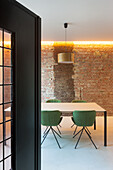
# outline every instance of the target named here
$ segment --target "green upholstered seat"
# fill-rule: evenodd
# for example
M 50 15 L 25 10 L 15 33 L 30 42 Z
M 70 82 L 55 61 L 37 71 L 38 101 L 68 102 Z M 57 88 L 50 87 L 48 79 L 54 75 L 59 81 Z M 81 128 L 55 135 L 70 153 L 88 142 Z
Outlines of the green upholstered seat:
M 84 127 L 88 126 L 92 126 L 95 120 L 96 115 L 96 111 L 92 110 L 92 111 L 87 110 L 89 111 L 74 111 L 73 114 L 73 119 L 76 125 L 79 126 L 84 126 Z
M 41 124 L 45 126 L 55 126 L 59 125 L 59 124 L 61 121 L 61 112 L 56 110 L 54 111 L 41 111 Z
M 77 112 L 77 110 L 73 112 L 73 117 L 74 123 L 78 126 L 82 126 L 83 128 L 77 133 L 73 136 L 73 138 L 79 134 L 80 132 L 80 135 L 77 142 L 75 146 L 75 150 L 77 146 L 82 135 L 83 131 L 85 131 L 91 141 L 97 150 L 97 148 L 95 144 L 92 139 L 91 134 L 87 127 L 89 127 L 93 125 L 95 120 L 96 115 L 96 111 L 94 110 L 80 111 L 79 109 Z
M 86 103 L 88 101 L 82 100 L 72 100 L 72 103 Z
M 87 101 L 83 100 L 72 100 L 72 103 L 87 103 Z M 71 117 L 72 120 L 74 124 L 70 127 L 72 128 L 73 127 L 75 123 L 73 117 Z M 77 129 L 77 127 L 76 127 L 73 134 L 74 135 Z
M 47 100 L 46 103 L 61 103 L 61 100 L 55 99 L 49 99 L 51 100 Z
M 57 99 L 50 99 L 45 102 L 47 103 L 61 103 L 61 100 Z M 61 134 L 61 132 L 59 128 L 58 129 L 58 125 L 57 128 L 60 134 Z M 61 127 L 60 123 L 59 126 Z
M 72 100 L 72 103 L 88 103 L 84 100 Z M 71 117 L 73 122 L 74 122 L 73 117 Z M 70 126 L 73 127 L 75 125 Z
M 51 130 L 56 141 L 60 149 L 61 149 L 60 145 L 56 137 L 57 134 L 61 139 L 61 137 L 53 128 L 53 126 L 56 126 L 58 129 L 57 125 L 58 126 L 62 120 L 61 113 L 61 112 L 57 110 L 51 111 L 47 111 L 49 110 L 45 111 L 41 111 L 41 124 L 47 127 L 46 128 L 46 129 L 44 133 L 42 142 L 41 145 L 43 143 L 47 136 L 50 130 Z

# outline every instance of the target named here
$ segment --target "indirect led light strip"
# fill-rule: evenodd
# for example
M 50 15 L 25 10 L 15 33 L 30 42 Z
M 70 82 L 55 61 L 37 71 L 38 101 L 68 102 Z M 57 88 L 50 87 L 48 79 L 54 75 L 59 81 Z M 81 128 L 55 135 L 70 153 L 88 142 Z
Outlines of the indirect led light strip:
M 113 41 L 67 41 L 66 44 L 68 45 L 69 44 L 82 45 L 88 45 L 92 44 L 97 45 L 113 45 Z M 41 45 L 47 45 L 60 44 L 65 44 L 65 41 L 41 41 Z
M 67 45 L 71 44 L 80 45 L 88 45 L 92 44 L 97 45 L 113 45 L 113 41 L 67 41 L 66 43 Z M 61 44 L 65 44 L 65 41 L 41 41 L 41 45 L 46 45 Z M 11 45 L 11 41 L 4 41 L 4 44 L 7 45 Z M 0 45 L 2 45 L 2 42 L 0 42 Z

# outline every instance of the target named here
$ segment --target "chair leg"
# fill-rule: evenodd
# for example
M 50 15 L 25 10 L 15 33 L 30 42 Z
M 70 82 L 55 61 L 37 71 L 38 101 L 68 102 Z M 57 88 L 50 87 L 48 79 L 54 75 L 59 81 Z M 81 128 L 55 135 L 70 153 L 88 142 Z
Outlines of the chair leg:
M 61 149 L 61 147 L 55 135 L 55 133 L 52 127 L 49 128 L 51 129 L 55 139 L 60 149 Z
M 49 127 L 47 126 L 43 133 L 43 138 L 45 136 L 47 131 Z
M 49 128 L 44 137 L 41 143 L 41 145 L 42 145 L 46 138 L 50 130 L 50 128 Z
M 73 136 L 73 138 L 79 134 L 82 130 L 82 128 L 80 131 Z
M 87 127 L 85 127 L 88 133 L 91 135 L 91 133 Z
M 75 124 L 74 124 L 70 127 L 72 128 Z
M 93 144 L 96 149 L 97 149 L 97 148 L 91 137 L 88 133 L 86 129 L 85 130 L 85 131 L 87 134 L 89 138 Z
M 61 134 L 61 132 L 58 127 L 59 126 L 56 126 L 60 134 Z
M 45 134 L 48 128 L 49 128 L 48 125 L 43 133 L 44 134 Z
M 59 127 L 63 127 L 60 125 L 59 123 Z
M 61 136 L 51 127 L 56 134 L 61 138 Z
M 77 128 L 77 126 L 76 126 L 74 131 L 73 134 L 74 135 L 75 135 Z
M 48 131 L 44 134 L 43 133 L 43 138 L 46 136 Z
M 82 130 L 77 142 L 75 146 L 75 150 L 76 149 L 81 137 L 84 129 L 83 127 Z

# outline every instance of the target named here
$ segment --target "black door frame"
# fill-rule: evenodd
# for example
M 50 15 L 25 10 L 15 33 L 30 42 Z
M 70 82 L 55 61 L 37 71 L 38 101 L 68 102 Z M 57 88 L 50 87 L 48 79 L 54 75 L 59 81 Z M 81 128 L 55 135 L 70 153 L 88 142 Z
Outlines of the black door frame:
M 19 9 L 20 9 L 34 18 L 35 26 L 35 40 L 34 44 L 35 44 L 34 48 L 35 52 L 35 65 L 34 70 L 35 76 L 34 81 L 34 87 L 35 91 L 34 98 L 34 115 L 35 119 L 34 126 L 34 170 L 41 170 L 41 148 L 40 144 L 41 138 L 41 115 L 40 117 L 41 109 L 41 18 L 35 14 L 19 3 L 14 0 L 0 0 L 3 2 L 0 2 L 1 3 L 6 4 L 4 3 L 9 3 L 9 8 L 11 5 L 11 7 L 15 6 Z M 14 99 L 15 97 L 14 107 L 15 109 L 14 122 L 18 121 L 16 119 L 16 113 L 17 99 L 16 101 L 17 95 L 16 97 L 17 91 L 16 76 L 17 72 L 17 68 L 15 66 L 14 71 L 15 71 L 14 82 L 14 90 L 15 94 Z M 17 154 L 16 152 L 17 148 L 17 144 L 18 143 L 14 142 L 13 148 L 14 154 L 13 158 L 14 168 L 13 170 L 18 170 L 17 166 L 16 166 L 18 159 L 16 156 Z M 17 129 L 16 122 L 14 125 L 14 141 L 18 141 L 17 140 Z M 8 28 L 0 21 L 0 27 L 10 31 L 12 32 L 15 32 L 14 31 Z M 15 57 L 17 54 L 17 50 L 16 46 L 14 47 L 15 51 Z M 14 61 L 15 63 L 18 61 Z M 14 33 L 15 35 L 16 38 L 16 34 Z

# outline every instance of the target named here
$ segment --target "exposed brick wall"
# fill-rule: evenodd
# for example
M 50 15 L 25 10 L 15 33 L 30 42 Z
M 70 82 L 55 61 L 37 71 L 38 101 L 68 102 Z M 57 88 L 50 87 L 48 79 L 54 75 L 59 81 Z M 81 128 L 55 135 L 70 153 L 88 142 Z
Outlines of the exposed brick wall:
M 41 65 L 41 93 L 42 91 L 41 96 L 43 102 L 44 102 L 49 99 L 52 98 L 54 98 L 54 67 L 53 69 L 55 62 L 53 57 L 53 53 L 54 49 L 52 46 L 44 46 L 43 48 L 42 46 L 42 50 Z
M 109 115 L 113 115 L 113 87 L 112 89 L 113 83 L 113 46 L 109 45 L 110 46 L 100 45 L 93 45 L 81 46 L 77 45 L 74 47 L 74 51 L 76 51 L 76 54 L 74 68 L 73 67 L 74 73 L 73 77 L 74 81 L 75 97 L 76 98 L 78 98 L 79 94 L 79 88 L 82 87 L 82 93 L 83 99 L 89 102 L 95 102 L 104 108 L 108 111 Z
M 59 46 L 55 44 L 56 45 L 50 46 L 42 46 L 42 50 L 41 65 L 42 71 L 41 69 L 42 75 L 42 101 L 45 102 L 46 100 L 55 98 L 59 99 L 63 102 L 69 102 L 73 100 L 74 96 L 74 88 L 73 84 L 74 84 L 72 77 L 72 74 L 74 74 L 73 69 L 73 65 L 71 64 L 58 64 L 57 59 L 57 57 L 58 53 L 63 52 L 65 51 L 65 47 L 64 44 L 61 46 Z M 66 50 L 69 52 L 70 52 L 73 50 L 73 46 L 67 46 Z
M 4 68 L 4 83 L 6 84 L 10 84 L 11 82 L 11 68 Z M 7 49 L 5 49 L 4 52 L 4 65 L 10 66 L 11 64 L 11 51 Z M 10 102 L 11 100 L 11 87 L 9 86 L 5 86 L 4 89 L 4 102 Z M 7 108 L 10 107 L 10 104 L 8 104 L 3 107 Z
M 56 65 L 54 65 L 54 94 L 55 98 L 57 98 L 61 100 L 63 102 L 71 102 L 73 99 L 75 95 L 74 94 L 74 85 L 73 87 L 74 82 L 72 78 L 73 73 L 74 75 L 73 69 L 73 65 L 71 64 L 58 64 L 58 53 L 65 52 L 65 51 L 68 52 L 72 52 L 73 48 L 73 45 L 69 45 L 65 46 L 65 44 L 62 45 L 54 44 L 54 52 L 53 56 L 55 61 L 56 61 Z
M 42 82 L 42 101 L 44 102 L 49 99 L 52 98 L 57 98 L 62 100 L 62 102 L 71 102 L 71 100 L 80 98 L 80 87 L 81 89 L 81 93 L 82 99 L 87 101 L 90 102 L 95 102 L 99 104 L 104 108 L 107 110 L 109 115 L 113 115 L 113 88 L 112 90 L 113 82 L 113 45 L 93 45 L 95 44 L 87 45 L 80 45 L 76 44 L 76 45 L 72 44 L 68 46 L 67 45 L 67 49 L 70 53 L 71 51 L 75 52 L 75 64 L 58 64 L 57 61 L 57 53 L 62 52 L 66 51 L 64 45 L 52 44 L 54 45 L 50 45 L 42 46 Z

